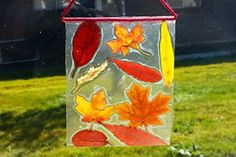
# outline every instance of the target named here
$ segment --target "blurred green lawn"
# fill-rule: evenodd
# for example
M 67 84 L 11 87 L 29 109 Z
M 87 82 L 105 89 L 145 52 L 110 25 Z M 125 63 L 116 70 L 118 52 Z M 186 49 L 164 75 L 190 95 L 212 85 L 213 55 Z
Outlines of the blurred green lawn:
M 9 81 L 0 81 L 0 157 L 17 156 L 43 156 L 54 156 L 101 157 L 150 157 L 173 156 L 181 156 L 180 154 L 187 151 L 191 154 L 196 156 L 201 154 L 211 157 L 231 157 L 236 156 L 236 63 L 223 63 L 221 64 L 216 64 L 177 68 L 175 75 L 175 118 L 172 136 L 172 147 L 167 146 L 161 147 L 117 147 L 95 148 L 81 148 L 65 147 L 65 141 L 66 131 L 65 94 L 66 83 L 64 77 L 51 77 L 36 79 Z

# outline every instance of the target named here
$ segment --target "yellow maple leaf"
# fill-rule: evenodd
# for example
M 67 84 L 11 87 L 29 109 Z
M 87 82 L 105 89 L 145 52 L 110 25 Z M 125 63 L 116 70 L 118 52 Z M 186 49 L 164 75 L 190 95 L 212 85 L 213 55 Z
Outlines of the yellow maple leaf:
M 143 87 L 139 84 L 135 83 L 130 87 L 132 88 L 127 91 L 127 96 L 128 96 L 130 100 L 130 104 L 129 102 L 124 102 L 120 104 L 119 104 L 115 107 L 116 111 L 119 115 L 119 119 L 122 121 L 130 121 L 129 124 L 130 127 L 134 127 L 143 126 L 147 127 L 149 125 L 163 125 L 163 123 L 159 116 L 166 113 L 170 111 L 170 109 L 168 105 L 172 97 L 170 96 L 164 96 L 160 91 L 150 102 L 149 97 L 150 92 L 150 88 L 149 86 Z
M 174 51 L 173 49 L 171 37 L 169 32 L 167 23 L 168 22 L 164 21 L 161 26 L 161 31 L 160 48 L 160 56 L 162 72 L 164 77 L 164 81 L 165 85 L 169 88 L 173 80 L 174 76 Z
M 130 48 L 134 49 L 138 51 L 142 54 L 146 56 L 151 56 L 151 54 L 142 50 L 141 49 L 139 45 L 141 43 L 145 40 L 145 39 L 144 35 L 143 37 L 144 31 L 141 25 L 142 24 L 138 24 L 132 28 L 133 29 L 129 32 L 127 28 L 124 26 L 116 24 L 114 28 L 114 33 L 117 38 L 110 41 L 107 41 L 106 43 L 110 49 L 111 49 L 113 54 L 121 52 L 123 56 L 125 56 L 129 53 L 130 49 Z
M 106 96 L 103 90 L 101 90 L 94 94 L 92 96 L 91 101 L 86 100 L 83 96 L 77 96 L 76 99 L 76 104 L 75 109 L 83 116 L 82 121 L 87 122 L 96 122 L 100 123 L 103 121 L 109 120 L 110 117 L 113 113 L 113 106 L 107 106 L 106 108 Z

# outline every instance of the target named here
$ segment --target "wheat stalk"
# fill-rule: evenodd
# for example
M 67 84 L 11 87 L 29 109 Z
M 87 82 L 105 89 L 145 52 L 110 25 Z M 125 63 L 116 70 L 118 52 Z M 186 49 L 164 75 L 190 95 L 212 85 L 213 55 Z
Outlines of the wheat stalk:
M 107 61 L 105 61 L 105 62 L 100 65 L 101 66 L 95 67 L 91 67 L 87 72 L 86 70 L 85 75 L 82 76 L 77 79 L 75 88 L 72 90 L 72 94 L 75 94 L 79 89 L 82 84 L 89 82 L 93 80 L 102 72 L 108 67 L 109 62 Z

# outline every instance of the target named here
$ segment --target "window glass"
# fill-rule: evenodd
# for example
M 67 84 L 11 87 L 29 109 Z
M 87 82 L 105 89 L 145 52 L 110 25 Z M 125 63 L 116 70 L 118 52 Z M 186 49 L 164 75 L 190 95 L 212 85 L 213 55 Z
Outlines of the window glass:
M 36 10 L 52 10 L 61 9 L 65 7 L 67 3 L 66 4 L 67 0 L 33 0 L 33 8 Z
M 186 8 L 193 7 L 197 7 L 201 6 L 201 0 L 168 0 L 168 3 L 174 8 Z

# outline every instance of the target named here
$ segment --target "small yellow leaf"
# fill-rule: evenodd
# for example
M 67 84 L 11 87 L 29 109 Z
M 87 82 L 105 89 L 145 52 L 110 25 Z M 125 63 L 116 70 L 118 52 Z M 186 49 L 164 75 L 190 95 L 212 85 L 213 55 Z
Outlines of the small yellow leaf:
M 112 50 L 112 54 L 113 52 L 114 54 L 120 52 L 121 51 L 122 41 L 118 39 L 114 39 L 116 40 L 112 40 L 105 43 L 109 46 L 108 47 Z
M 122 46 L 120 49 L 121 53 L 125 56 L 129 53 L 129 47 L 127 46 Z
M 85 98 L 81 96 L 77 96 L 76 99 L 76 104 L 77 104 L 75 108 L 82 116 L 88 115 L 92 109 L 92 108 L 89 102 L 85 100 Z
M 115 36 L 122 41 L 123 41 L 127 40 L 127 38 L 129 35 L 128 29 L 124 26 L 116 24 L 115 23 L 114 32 Z
M 134 42 L 140 43 L 144 41 L 145 39 L 144 35 L 143 37 L 144 31 L 141 25 L 142 24 L 137 24 L 137 25 L 133 27 L 130 33 L 131 37 L 132 35 L 133 42 L 136 41 Z
M 113 106 L 108 106 L 110 107 L 107 107 L 101 111 L 100 110 L 96 111 L 96 114 L 97 122 L 101 122 L 104 121 L 109 120 L 110 117 L 113 113 L 113 108 L 114 110 Z
M 92 96 L 91 105 L 94 109 L 103 110 L 106 104 L 106 96 L 104 92 L 100 90 L 101 91 L 99 91 L 95 94 Z
M 76 103 L 75 110 L 81 114 L 83 116 L 82 121 L 87 122 L 96 122 L 100 123 L 103 121 L 109 120 L 110 117 L 113 113 L 113 106 L 106 106 L 106 96 L 104 92 L 105 91 L 100 90 L 95 94 L 92 95 L 91 101 L 86 100 L 83 96 L 77 96 L 76 99 Z
M 126 27 L 118 24 L 116 24 L 114 28 L 114 34 L 116 37 L 117 38 L 106 42 L 107 46 L 111 49 L 112 53 L 115 54 L 121 52 L 123 56 L 125 56 L 129 53 L 130 49 L 131 48 L 138 51 L 142 54 L 148 57 L 152 56 L 151 55 L 151 54 L 140 49 L 139 43 L 140 45 L 145 39 L 144 35 L 144 31 L 141 25 L 142 24 L 138 24 L 132 28 L 130 32 L 128 30 Z
M 167 23 L 168 22 L 164 21 L 161 26 L 161 32 L 160 49 L 160 56 L 162 72 L 164 77 L 164 81 L 165 85 L 169 88 L 173 80 L 174 76 L 174 51 L 173 49 L 171 37 L 169 32 Z

